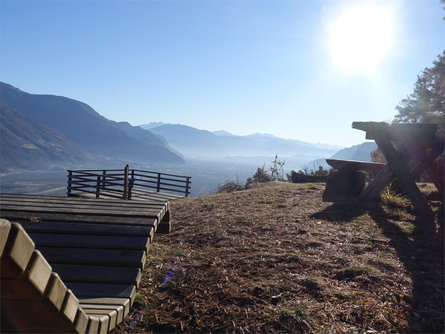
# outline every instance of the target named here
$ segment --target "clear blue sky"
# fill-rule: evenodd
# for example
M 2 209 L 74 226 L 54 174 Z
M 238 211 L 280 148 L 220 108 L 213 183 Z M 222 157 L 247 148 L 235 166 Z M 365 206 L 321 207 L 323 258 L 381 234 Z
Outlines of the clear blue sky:
M 411 92 L 417 77 L 425 67 L 430 66 L 445 47 L 445 13 L 439 0 L 379 1 L 121 1 L 0 1 L 0 80 L 31 93 L 62 95 L 85 102 L 107 118 L 137 125 L 154 121 L 185 124 L 203 129 L 214 130 L 223 129 L 237 134 L 268 133 L 287 138 L 349 146 L 364 141 L 364 133 L 350 128 L 353 121 L 389 121 L 393 119 L 397 103 Z M 360 19 L 350 21 L 351 13 Z

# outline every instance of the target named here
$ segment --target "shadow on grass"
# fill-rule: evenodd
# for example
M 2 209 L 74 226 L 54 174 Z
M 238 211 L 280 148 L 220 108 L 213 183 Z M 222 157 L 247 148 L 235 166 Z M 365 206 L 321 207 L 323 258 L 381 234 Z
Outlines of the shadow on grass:
M 434 218 L 423 218 L 419 217 L 409 220 L 406 215 L 400 215 L 395 207 L 390 206 L 386 212 L 380 204 L 369 206 L 354 204 L 343 204 L 335 203 L 311 217 L 340 223 L 351 222 L 357 217 L 367 213 L 380 228 L 385 237 L 389 238 L 390 244 L 394 249 L 398 257 L 410 274 L 413 284 L 413 291 L 410 304 L 411 316 L 409 327 L 404 331 L 419 332 L 444 333 L 444 296 L 443 292 L 444 284 L 444 223 L 443 204 L 438 209 Z M 402 230 L 397 221 L 405 221 L 414 225 L 413 230 L 409 232 Z

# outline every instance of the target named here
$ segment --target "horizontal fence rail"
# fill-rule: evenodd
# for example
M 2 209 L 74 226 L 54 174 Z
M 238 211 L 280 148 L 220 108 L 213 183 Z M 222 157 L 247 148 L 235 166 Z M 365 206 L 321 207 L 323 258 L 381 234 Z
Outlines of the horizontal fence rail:
M 68 196 L 80 196 L 83 194 L 88 194 L 95 195 L 96 198 L 103 197 L 107 197 L 125 199 L 139 198 L 140 199 L 146 199 L 150 198 L 150 194 L 157 193 L 165 194 L 167 198 L 186 197 L 190 194 L 191 188 L 191 177 L 165 173 L 135 169 L 129 169 L 128 164 L 124 169 L 90 170 L 68 170 L 67 193 Z

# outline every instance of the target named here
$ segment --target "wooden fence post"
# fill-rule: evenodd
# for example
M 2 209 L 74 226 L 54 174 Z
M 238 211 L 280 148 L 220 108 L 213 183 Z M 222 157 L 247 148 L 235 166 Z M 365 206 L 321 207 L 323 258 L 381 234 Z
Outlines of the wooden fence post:
M 157 184 L 157 192 L 160 192 L 160 187 L 161 177 L 161 173 L 158 173 Z
M 129 168 L 128 164 L 127 164 L 124 169 L 124 189 L 123 199 L 127 199 L 128 197 L 128 172 Z
M 102 182 L 101 187 L 104 191 L 105 190 L 106 174 L 106 170 L 103 170 L 102 177 Z
M 186 184 L 185 197 L 188 197 L 190 184 L 190 177 L 187 177 L 186 180 Z
M 100 191 L 101 177 L 100 175 L 97 175 L 96 190 L 96 198 L 99 198 Z
M 67 197 L 70 197 L 71 196 L 72 184 L 72 171 L 70 170 L 68 170 L 68 174 L 67 189 Z
M 129 200 L 131 199 L 133 184 L 134 186 L 134 168 L 131 172 L 131 175 L 128 186 L 128 198 Z

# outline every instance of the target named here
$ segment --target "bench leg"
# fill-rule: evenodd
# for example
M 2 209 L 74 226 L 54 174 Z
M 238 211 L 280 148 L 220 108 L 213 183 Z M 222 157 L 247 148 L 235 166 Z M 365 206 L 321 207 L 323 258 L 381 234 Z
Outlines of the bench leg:
M 415 183 L 412 172 L 409 168 L 405 159 L 399 155 L 387 137 L 379 137 L 374 139 L 381 150 L 387 161 L 394 175 L 399 181 L 401 186 L 413 204 L 418 214 L 424 216 L 432 216 L 433 214 L 426 200 Z

